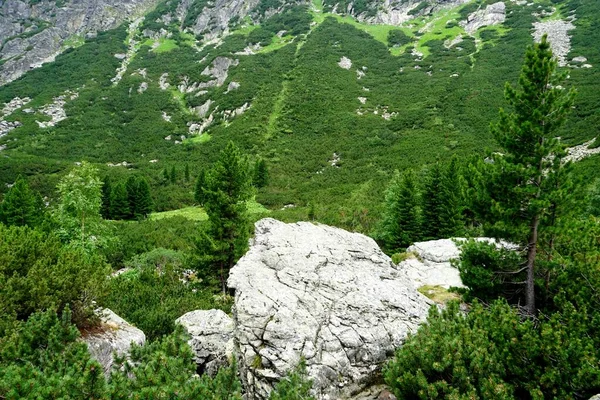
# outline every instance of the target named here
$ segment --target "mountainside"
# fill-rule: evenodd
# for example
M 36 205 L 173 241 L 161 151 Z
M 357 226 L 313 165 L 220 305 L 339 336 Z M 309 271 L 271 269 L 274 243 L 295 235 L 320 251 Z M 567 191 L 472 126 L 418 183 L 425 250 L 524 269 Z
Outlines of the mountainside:
M 0 5 L 1 82 L 7 82 L 69 47 L 53 61 L 0 88 L 0 103 L 8 103 L 0 115 L 0 192 L 20 174 L 31 176 L 33 186 L 49 195 L 59 175 L 75 162 L 85 159 L 102 165 L 106 174 L 120 176 L 138 172 L 149 178 L 158 212 L 193 204 L 191 183 L 178 186 L 164 185 L 163 170 L 192 168 L 192 176 L 215 159 L 217 152 L 232 139 L 252 157 L 266 159 L 270 170 L 269 185 L 259 191 L 257 200 L 271 209 L 291 204 L 299 210 L 314 206 L 322 221 L 367 231 L 383 197 L 382 186 L 388 182 L 394 170 L 427 165 L 439 159 L 470 156 L 496 146 L 487 128 L 503 105 L 504 82 L 516 82 L 526 46 L 548 32 L 554 52 L 578 93 L 575 109 L 560 135 L 565 144 L 574 145 L 595 140 L 600 117 L 599 97 L 600 33 L 600 5 L 594 0 L 542 0 L 528 1 L 454 0 L 340 1 L 286 2 L 278 0 L 168 0 L 155 6 L 153 1 L 8 1 Z M 599 159 L 597 155 L 578 164 L 582 174 L 590 174 Z

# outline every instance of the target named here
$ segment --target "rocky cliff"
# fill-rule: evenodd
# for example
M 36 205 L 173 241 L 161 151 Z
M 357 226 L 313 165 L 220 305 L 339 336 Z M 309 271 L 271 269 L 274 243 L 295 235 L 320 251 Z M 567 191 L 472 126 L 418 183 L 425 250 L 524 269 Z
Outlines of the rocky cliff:
M 51 61 L 66 48 L 80 43 L 87 37 L 95 35 L 97 32 L 115 28 L 125 21 L 135 16 L 142 15 L 155 5 L 159 0 L 2 0 L 0 4 L 0 85 L 16 79 L 29 70 Z

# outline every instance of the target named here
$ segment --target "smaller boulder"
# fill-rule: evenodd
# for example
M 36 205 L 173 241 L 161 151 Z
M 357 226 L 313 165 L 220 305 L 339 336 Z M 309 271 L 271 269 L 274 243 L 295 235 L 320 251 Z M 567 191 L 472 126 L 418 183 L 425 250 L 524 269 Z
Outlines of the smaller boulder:
M 221 310 L 211 309 L 213 310 L 196 310 L 185 314 L 176 320 L 176 323 L 182 325 L 191 338 L 188 342 L 194 353 L 194 358 L 200 372 L 214 377 L 220 367 L 226 366 L 233 353 L 233 335 L 234 325 L 233 321 L 226 313 Z
M 109 309 L 104 309 L 99 312 L 101 320 L 101 324 L 98 329 L 85 333 L 82 338 L 87 345 L 91 356 L 101 364 L 106 375 L 110 373 L 114 360 L 114 354 L 121 356 L 128 354 L 133 342 L 137 345 L 144 345 L 146 338 L 144 333 L 139 329 L 133 326 Z

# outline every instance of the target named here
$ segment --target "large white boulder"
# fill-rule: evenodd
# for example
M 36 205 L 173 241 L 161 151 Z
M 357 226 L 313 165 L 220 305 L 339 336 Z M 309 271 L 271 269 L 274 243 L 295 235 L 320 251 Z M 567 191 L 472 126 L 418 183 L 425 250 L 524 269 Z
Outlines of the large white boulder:
M 220 367 L 226 366 L 233 353 L 233 335 L 234 325 L 233 321 L 226 313 L 221 310 L 197 310 L 189 312 L 176 320 L 177 323 L 183 326 L 186 331 L 191 337 L 188 343 L 194 353 L 194 358 L 201 372 L 209 375 L 214 376 Z
M 114 361 L 114 354 L 121 356 L 128 354 L 133 343 L 140 346 L 144 344 L 146 340 L 145 335 L 141 330 L 133 326 L 109 309 L 104 309 L 100 311 L 101 325 L 96 329 L 83 335 L 82 339 L 87 345 L 91 356 L 101 364 L 104 370 L 105 374 L 109 374 Z
M 275 383 L 305 357 L 308 373 L 314 384 L 313 393 L 319 399 L 348 399 L 372 382 L 381 365 L 404 341 L 409 332 L 414 332 L 426 318 L 431 302 L 419 293 L 404 273 L 398 271 L 373 240 L 363 235 L 331 227 L 304 222 L 287 224 L 268 218 L 256 223 L 255 236 L 247 253 L 230 272 L 228 286 L 236 290 L 233 311 L 235 324 L 234 337 L 241 375 L 249 399 L 265 399 Z

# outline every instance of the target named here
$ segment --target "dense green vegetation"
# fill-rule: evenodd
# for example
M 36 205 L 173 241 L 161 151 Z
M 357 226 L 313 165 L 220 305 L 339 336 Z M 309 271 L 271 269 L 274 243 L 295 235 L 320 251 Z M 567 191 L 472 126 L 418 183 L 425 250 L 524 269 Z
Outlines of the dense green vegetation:
M 186 339 L 173 321 L 190 310 L 216 308 L 229 312 L 232 300 L 225 287 L 227 272 L 246 249 L 253 221 L 267 212 L 284 221 L 312 220 L 370 234 L 397 260 L 412 242 L 443 237 L 489 235 L 513 241 L 523 251 L 519 253 L 469 241 L 456 265 L 467 288 L 460 292 L 470 311 L 465 314 L 453 303 L 442 311 L 433 308 L 428 321 L 398 352 L 385 371 L 386 381 L 399 399 L 485 398 L 496 399 L 586 398 L 600 391 L 600 300 L 596 289 L 600 284 L 600 182 L 597 177 L 598 155 L 563 168 L 564 147 L 596 138 L 599 124 L 600 2 L 589 0 L 536 1 L 541 10 L 558 3 L 561 16 L 577 11 L 569 59 L 584 54 L 593 68 L 558 68 L 567 79 L 518 79 L 523 60 L 531 61 L 529 75 L 556 67 L 553 62 L 534 62 L 525 49 L 531 42 L 531 24 L 538 20 L 530 7 L 508 2 L 504 26 L 485 28 L 451 48 L 443 43 L 464 31 L 457 22 L 491 1 L 472 1 L 449 12 L 423 15 L 429 2 L 420 2 L 410 13 L 418 17 L 403 27 L 368 26 L 334 12 L 371 17 L 379 10 L 375 1 L 317 2 L 313 8 L 260 0 L 250 19 L 231 21 L 232 34 L 208 46 L 187 31 L 210 2 L 193 0 L 182 24 L 161 18 L 177 9 L 179 0 L 160 2 L 133 36 L 140 43 L 120 83 L 111 82 L 121 61 L 113 55 L 127 53 L 125 27 L 102 33 L 0 89 L 0 105 L 16 97 L 31 97 L 29 105 L 5 118 L 23 125 L 0 138 L 0 157 L 0 398 L 173 398 L 240 399 L 242 394 L 234 366 L 223 369 L 216 378 L 198 377 Z M 110 308 L 145 332 L 150 344 L 132 351 L 131 363 L 120 359 L 108 379 L 77 338 L 99 325 L 93 309 L 98 306 Z M 311 399 L 303 363 L 273 391 L 272 400 Z M 51 120 L 40 108 L 66 94 L 66 119 L 47 129 L 36 123 Z M 222 85 L 215 85 L 211 69 L 223 57 L 233 60 Z M 167 30 L 157 49 L 141 32 Z M 573 108 L 570 99 L 558 84 L 578 91 Z M 211 119 L 202 135 L 189 129 Z M 352 61 L 349 70 L 338 64 L 344 56 Z M 503 93 L 505 81 L 521 89 Z M 531 105 L 541 88 L 545 101 Z M 542 119 L 544 129 L 530 129 Z M 498 108 L 509 107 L 498 120 Z M 254 55 L 243 51 L 254 44 Z

